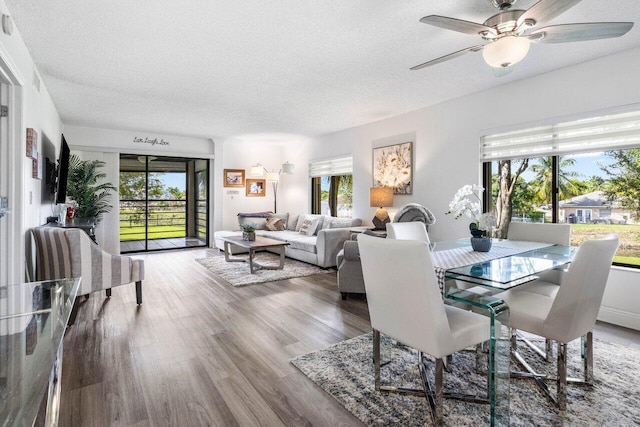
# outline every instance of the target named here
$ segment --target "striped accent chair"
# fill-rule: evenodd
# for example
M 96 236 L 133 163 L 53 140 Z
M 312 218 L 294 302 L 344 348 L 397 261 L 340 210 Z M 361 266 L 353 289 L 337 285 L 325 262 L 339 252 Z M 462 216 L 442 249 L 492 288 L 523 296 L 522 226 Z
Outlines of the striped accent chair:
M 107 296 L 111 296 L 111 288 L 117 286 L 135 282 L 136 286 L 136 300 L 138 305 L 142 304 L 142 281 L 144 277 L 144 261 L 125 256 L 113 255 L 106 252 L 96 245 L 84 231 L 74 228 L 62 228 L 42 226 L 31 229 L 36 245 L 36 274 L 37 280 L 47 280 L 82 277 L 78 296 L 106 289 Z

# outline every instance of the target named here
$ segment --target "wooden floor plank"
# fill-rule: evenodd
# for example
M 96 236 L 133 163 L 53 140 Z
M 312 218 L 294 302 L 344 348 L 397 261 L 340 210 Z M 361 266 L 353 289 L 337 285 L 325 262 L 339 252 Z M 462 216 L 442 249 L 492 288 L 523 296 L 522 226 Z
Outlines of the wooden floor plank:
M 143 285 L 143 306 L 135 305 L 135 289 L 133 284 L 114 288 L 111 298 L 107 299 L 102 291 L 79 299 L 80 309 L 75 323 L 65 335 L 60 426 L 222 426 L 273 425 L 358 426 L 363 425 L 330 396 L 319 388 L 289 363 L 289 359 L 369 331 L 370 327 L 366 300 L 355 297 L 343 301 L 337 289 L 335 272 L 235 288 L 200 265 L 194 259 L 220 255 L 218 250 L 195 249 L 140 255 L 145 261 L 145 279 Z M 598 323 L 594 336 L 640 349 L 640 332 Z
M 216 250 L 196 249 L 183 251 L 140 255 L 145 261 L 146 278 L 143 284 L 143 306 L 136 307 L 134 285 L 116 287 L 108 300 L 102 291 L 79 299 L 81 306 L 76 322 L 66 333 L 60 425 L 128 426 L 255 425 L 360 425 L 362 424 L 288 362 L 291 358 L 357 335 L 369 330 L 368 315 L 364 301 L 342 301 L 335 282 L 335 272 L 264 284 L 235 288 L 214 275 L 194 260 L 209 255 L 220 256 Z

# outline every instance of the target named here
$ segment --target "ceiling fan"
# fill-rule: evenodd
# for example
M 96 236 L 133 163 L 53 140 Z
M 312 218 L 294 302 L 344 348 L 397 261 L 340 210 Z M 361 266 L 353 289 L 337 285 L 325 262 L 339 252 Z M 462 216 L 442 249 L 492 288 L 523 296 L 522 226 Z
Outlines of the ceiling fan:
M 513 65 L 525 58 L 531 43 L 560 43 L 601 39 L 619 37 L 627 33 L 633 26 L 633 22 L 611 22 L 577 23 L 547 26 L 530 31 L 533 27 L 551 20 L 558 16 L 582 0 L 541 0 L 527 10 L 509 9 L 518 0 L 489 0 L 500 12 L 487 19 L 483 24 L 437 15 L 431 15 L 421 18 L 420 22 L 453 31 L 479 36 L 489 43 L 469 47 L 415 66 L 410 70 L 417 70 L 455 58 L 471 52 L 483 51 L 483 57 L 489 66 L 504 69 Z

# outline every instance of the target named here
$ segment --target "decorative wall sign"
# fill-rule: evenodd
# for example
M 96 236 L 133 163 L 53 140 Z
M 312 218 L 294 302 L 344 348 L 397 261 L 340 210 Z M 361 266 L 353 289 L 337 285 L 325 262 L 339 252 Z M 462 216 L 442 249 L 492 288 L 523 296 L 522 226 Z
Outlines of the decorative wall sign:
M 373 149 L 373 187 L 393 187 L 395 195 L 412 194 L 412 158 L 413 154 L 412 146 L 412 142 L 397 144 Z
M 246 179 L 246 197 L 265 197 L 266 191 L 266 179 Z
M 245 169 L 224 169 L 224 187 L 245 187 Z
M 33 159 L 37 159 L 37 132 L 32 128 L 26 128 L 26 156 Z
M 133 140 L 134 143 L 149 144 L 153 146 L 158 145 L 169 146 L 170 142 L 163 139 L 158 140 L 158 138 L 138 137 L 134 137 Z

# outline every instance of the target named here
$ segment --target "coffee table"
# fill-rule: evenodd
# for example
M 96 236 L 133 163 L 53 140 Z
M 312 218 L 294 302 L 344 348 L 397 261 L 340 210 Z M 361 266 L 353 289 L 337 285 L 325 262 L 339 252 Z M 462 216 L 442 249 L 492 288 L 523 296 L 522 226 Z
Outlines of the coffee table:
M 250 267 L 250 272 L 251 274 L 260 269 L 272 270 L 283 269 L 285 260 L 285 247 L 290 243 L 259 236 L 256 236 L 256 241 L 251 241 L 243 240 L 241 236 L 227 236 L 220 239 L 224 241 L 224 247 L 225 261 L 230 262 L 248 262 Z M 280 255 L 280 262 L 278 266 L 267 266 L 254 262 L 254 255 L 257 250 L 263 250 L 268 248 L 278 248 Z M 232 257 L 230 251 L 230 245 L 235 245 L 249 250 L 249 258 L 239 257 Z

